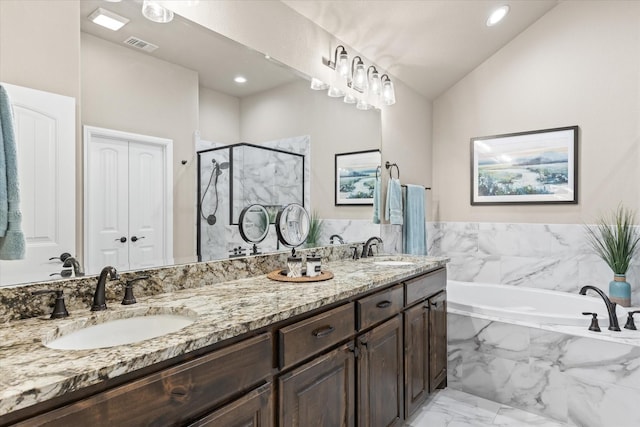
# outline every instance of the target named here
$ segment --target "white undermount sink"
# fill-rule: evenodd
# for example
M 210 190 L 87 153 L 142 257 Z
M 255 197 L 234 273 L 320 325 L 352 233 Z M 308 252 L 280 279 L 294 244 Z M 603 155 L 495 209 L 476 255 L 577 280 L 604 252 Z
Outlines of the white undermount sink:
M 375 261 L 374 264 L 382 266 L 402 266 L 415 265 L 413 264 L 415 263 L 406 261 L 390 260 L 387 260 L 383 261 Z
M 145 315 L 120 319 L 110 320 L 94 325 L 85 327 L 63 335 L 45 344 L 48 348 L 67 350 L 80 350 L 104 348 L 133 343 L 162 336 L 179 330 L 195 322 L 195 316 L 189 316 L 178 314 L 155 314 L 153 315 Z

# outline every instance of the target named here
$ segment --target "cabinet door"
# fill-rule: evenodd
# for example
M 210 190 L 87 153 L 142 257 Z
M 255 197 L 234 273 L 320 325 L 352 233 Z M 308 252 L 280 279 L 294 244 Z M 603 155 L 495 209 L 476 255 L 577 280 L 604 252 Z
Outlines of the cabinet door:
M 279 422 L 281 426 L 305 427 L 309 426 L 324 427 L 345 427 L 354 426 L 355 388 L 354 355 L 352 343 L 340 347 L 280 377 L 279 382 Z
M 273 425 L 273 408 L 272 387 L 272 383 L 268 383 L 238 399 L 190 425 L 190 427 L 268 427 Z
M 360 355 L 358 361 L 358 391 L 359 395 L 358 426 L 381 427 L 401 425 L 403 421 L 402 413 L 403 409 L 403 340 L 401 315 L 399 314 L 367 333 L 358 337 L 357 341 Z
M 447 372 L 447 320 L 446 297 L 446 290 L 429 299 L 430 308 L 429 313 L 429 353 L 430 365 L 429 369 L 430 373 L 430 391 L 432 392 L 437 388 L 446 386 Z
M 426 398 L 429 392 L 429 355 L 428 351 L 429 347 L 429 306 L 428 301 L 425 301 L 407 310 L 404 317 L 405 363 L 405 416 L 408 417 L 418 409 Z

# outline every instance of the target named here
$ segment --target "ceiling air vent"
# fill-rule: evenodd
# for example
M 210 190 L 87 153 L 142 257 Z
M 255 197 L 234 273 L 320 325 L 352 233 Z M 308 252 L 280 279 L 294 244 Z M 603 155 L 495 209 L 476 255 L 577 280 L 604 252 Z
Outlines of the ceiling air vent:
M 159 47 L 155 45 L 138 38 L 132 36 L 128 38 L 123 42 L 123 43 L 129 46 L 137 48 L 143 50 L 147 52 L 151 52 L 157 49 Z

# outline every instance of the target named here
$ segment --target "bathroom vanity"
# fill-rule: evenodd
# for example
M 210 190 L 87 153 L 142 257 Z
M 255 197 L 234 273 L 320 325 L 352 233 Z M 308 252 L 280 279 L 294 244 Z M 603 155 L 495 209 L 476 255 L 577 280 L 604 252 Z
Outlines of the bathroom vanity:
M 143 298 L 136 310 L 189 310 L 197 313 L 197 321 L 179 332 L 134 344 L 93 350 L 63 351 L 46 348 L 38 338 L 56 336 L 78 317 L 90 314 L 73 312 L 70 318 L 58 321 L 39 318 L 13 322 L 14 340 L 27 339 L 12 352 L 2 346 L 3 371 L 38 369 L 43 371 L 30 373 L 19 386 L 8 379 L 0 403 L 0 425 L 106 425 L 165 425 L 204 425 L 307 426 L 322 420 L 322 425 L 398 426 L 426 400 L 430 392 L 446 385 L 446 258 L 402 256 L 406 265 L 375 265 L 375 259 L 331 262 L 325 266 L 335 274 L 335 279 L 314 283 L 286 283 L 269 281 L 264 275 Z M 108 315 L 117 316 L 129 307 L 111 305 Z M 11 332 L 0 329 L 1 337 Z

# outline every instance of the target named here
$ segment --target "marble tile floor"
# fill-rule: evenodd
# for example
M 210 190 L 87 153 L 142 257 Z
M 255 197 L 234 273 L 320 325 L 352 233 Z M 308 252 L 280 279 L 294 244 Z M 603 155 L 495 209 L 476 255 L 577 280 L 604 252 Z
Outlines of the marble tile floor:
M 438 392 L 416 412 L 413 417 L 406 422 L 405 427 L 487 427 L 491 426 L 512 427 L 534 426 L 539 427 L 567 427 L 568 425 L 539 415 L 527 412 L 460 391 L 447 388 Z

